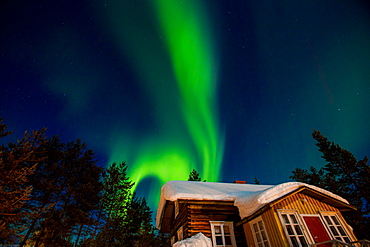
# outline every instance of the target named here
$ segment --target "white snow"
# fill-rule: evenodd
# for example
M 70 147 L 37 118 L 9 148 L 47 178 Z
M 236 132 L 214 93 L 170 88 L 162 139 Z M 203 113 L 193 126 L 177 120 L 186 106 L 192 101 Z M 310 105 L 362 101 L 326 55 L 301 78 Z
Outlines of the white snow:
M 172 246 L 175 247 L 212 247 L 212 243 L 210 238 L 207 237 L 201 233 L 198 233 L 190 238 L 177 242 Z
M 179 199 L 190 200 L 209 200 L 232 201 L 238 208 L 242 219 L 252 214 L 265 205 L 285 195 L 302 187 L 307 187 L 333 198 L 348 204 L 348 201 L 341 197 L 330 192 L 312 185 L 299 182 L 289 182 L 276 185 L 264 185 L 246 184 L 224 183 L 203 182 L 185 181 L 169 181 L 162 187 L 161 192 L 160 201 L 158 206 L 156 227 L 160 229 L 160 221 L 166 201 L 175 201 Z

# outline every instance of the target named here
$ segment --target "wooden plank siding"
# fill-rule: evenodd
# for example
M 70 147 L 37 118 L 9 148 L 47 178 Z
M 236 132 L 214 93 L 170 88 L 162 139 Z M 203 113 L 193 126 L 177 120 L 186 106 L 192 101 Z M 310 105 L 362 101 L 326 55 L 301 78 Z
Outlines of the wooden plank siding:
M 289 209 L 296 210 L 300 214 L 313 214 L 317 215 L 321 211 L 327 211 L 336 212 L 342 220 L 343 218 L 340 212 L 337 208 L 330 205 L 312 197 L 303 193 L 294 193 L 282 199 L 270 204 L 258 213 L 246 221 L 243 221 L 243 225 L 246 237 L 247 242 L 249 247 L 255 247 L 255 245 L 252 230 L 249 224 L 250 221 L 259 216 L 261 216 L 264 223 L 271 246 L 280 246 L 282 247 L 289 246 L 288 241 L 285 235 L 282 224 L 281 224 L 277 213 L 278 209 Z M 352 230 L 350 234 L 354 237 Z
M 263 215 L 256 215 L 258 216 L 256 217 L 261 216 L 264 223 L 269 240 L 271 246 L 273 246 L 288 247 L 289 245 L 287 241 L 285 236 L 284 231 L 279 221 L 277 213 L 272 209 L 271 208 L 261 214 Z M 252 230 L 250 225 L 249 222 L 248 222 L 243 225 L 246 237 L 246 241 L 247 241 L 249 247 L 256 247 L 254 239 Z
M 234 222 L 234 232 L 236 241 L 238 247 L 247 247 L 246 243 L 245 238 L 243 227 L 241 226 L 236 227 L 235 223 L 241 221 L 239 214 L 238 208 L 232 204 L 234 202 L 214 201 L 180 201 L 180 199 L 178 203 L 179 207 L 179 213 L 173 222 L 173 226 L 170 232 L 171 236 L 176 236 L 176 233 L 182 225 L 183 231 L 183 238 L 185 239 L 195 235 L 200 232 L 201 232 L 206 236 L 212 239 L 210 221 L 229 221 Z
M 322 202 L 316 199 L 302 193 L 296 193 L 298 194 L 293 194 L 289 196 L 283 200 L 273 205 L 272 208 L 276 210 L 277 209 L 295 209 L 300 214 L 318 214 L 320 210 L 321 211 L 334 211 L 339 213 L 338 209 L 328 204 Z
M 266 213 L 262 215 L 263 222 L 265 223 L 266 231 L 268 232 L 268 236 L 270 243 L 279 243 L 279 244 L 275 246 L 288 246 L 287 240 L 284 233 L 284 229 L 283 229 L 281 224 L 278 223 L 279 219 L 278 215 L 274 210 L 270 209 Z

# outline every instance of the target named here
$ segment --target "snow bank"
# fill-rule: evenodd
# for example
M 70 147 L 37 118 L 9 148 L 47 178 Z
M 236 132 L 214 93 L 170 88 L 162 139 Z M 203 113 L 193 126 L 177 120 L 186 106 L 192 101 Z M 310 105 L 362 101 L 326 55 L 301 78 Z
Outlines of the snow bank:
M 312 185 L 298 182 L 289 182 L 277 185 L 265 185 L 245 184 L 223 183 L 204 182 L 184 181 L 169 181 L 162 187 L 160 200 L 157 213 L 157 228 L 160 228 L 160 221 L 163 209 L 167 200 L 171 201 L 175 201 L 179 199 L 190 200 L 210 200 L 233 201 L 234 205 L 238 207 L 240 213 L 240 217 L 244 218 L 252 214 L 265 205 L 294 191 L 302 187 L 307 187 L 326 195 L 348 204 L 348 201 L 337 195 L 325 190 Z
M 212 243 L 210 239 L 201 233 L 198 233 L 192 237 L 175 243 L 173 246 L 174 247 L 212 247 Z

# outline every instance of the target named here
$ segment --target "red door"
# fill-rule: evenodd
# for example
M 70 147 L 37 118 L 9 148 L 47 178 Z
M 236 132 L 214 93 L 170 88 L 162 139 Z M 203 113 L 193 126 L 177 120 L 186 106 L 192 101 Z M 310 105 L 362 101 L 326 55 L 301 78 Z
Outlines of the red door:
M 316 244 L 317 243 L 324 242 L 330 240 L 331 240 L 328 234 L 319 217 L 317 216 L 303 216 L 303 220 L 304 219 L 309 230 Z M 328 244 L 322 245 L 319 246 L 321 247 L 329 247 L 333 245 L 329 243 Z

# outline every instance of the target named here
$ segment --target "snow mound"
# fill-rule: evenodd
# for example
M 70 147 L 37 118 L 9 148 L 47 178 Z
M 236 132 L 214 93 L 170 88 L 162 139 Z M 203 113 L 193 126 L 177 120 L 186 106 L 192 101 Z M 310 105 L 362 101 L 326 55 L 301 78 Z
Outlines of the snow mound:
M 289 182 L 276 185 L 265 185 L 245 184 L 223 183 L 184 181 L 169 181 L 162 187 L 160 200 L 157 213 L 157 228 L 160 228 L 160 221 L 166 201 L 175 201 L 179 199 L 188 200 L 209 200 L 230 201 L 234 202 L 234 205 L 238 208 L 242 219 L 252 214 L 265 205 L 290 193 L 302 187 L 306 187 L 348 204 L 348 201 L 341 197 L 330 192 L 315 186 L 299 182 Z
M 177 242 L 172 246 L 174 247 L 212 247 L 212 243 L 210 239 L 201 233 L 198 233 L 190 238 Z

